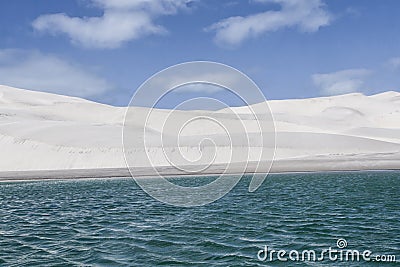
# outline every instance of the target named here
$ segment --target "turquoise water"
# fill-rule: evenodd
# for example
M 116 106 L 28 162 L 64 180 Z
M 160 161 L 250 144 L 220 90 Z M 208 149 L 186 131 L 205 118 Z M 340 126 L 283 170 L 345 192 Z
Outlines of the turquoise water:
M 50 181 L 0 184 L 0 266 L 152 266 L 156 265 L 173 266 L 327 266 L 365 266 L 367 262 L 301 262 L 259 261 L 256 253 L 266 245 L 272 249 L 297 250 L 311 249 L 320 250 L 336 246 L 336 240 L 341 237 L 347 240 L 348 248 L 362 250 L 368 249 L 376 253 L 395 255 L 400 259 L 400 172 L 355 172 L 347 173 L 285 174 L 271 175 L 256 192 L 249 193 L 247 189 L 250 179 L 246 177 L 225 197 L 209 205 L 195 208 L 177 208 L 157 202 L 141 190 L 132 179 L 64 181 Z M 177 178 L 178 183 L 204 183 L 204 178 Z M 373 266 L 392 266 L 396 263 L 385 263 L 369 262 Z

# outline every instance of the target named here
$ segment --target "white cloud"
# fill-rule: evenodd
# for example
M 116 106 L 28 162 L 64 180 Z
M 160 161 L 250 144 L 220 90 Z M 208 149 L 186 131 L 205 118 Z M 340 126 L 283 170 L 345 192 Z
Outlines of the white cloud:
M 230 17 L 222 20 L 205 29 L 208 31 L 216 31 L 215 40 L 218 44 L 232 46 L 242 43 L 245 39 L 258 36 L 268 32 L 276 31 L 283 28 L 296 27 L 303 32 L 314 32 L 323 26 L 329 25 L 332 16 L 324 9 L 324 5 L 321 0 L 307 0 L 303 1 L 295 0 L 257 0 L 253 2 L 270 3 L 276 3 L 281 5 L 281 10 L 277 11 L 268 11 L 243 17 L 241 16 Z
M 50 55 L 46 55 L 36 51 L 31 51 L 7 49 L 5 50 L 0 50 L 0 84 L 27 89 L 44 91 L 53 93 L 85 97 L 100 95 L 106 91 L 114 88 L 105 80 L 89 72 L 80 66 L 72 64 L 57 57 Z
M 154 19 L 160 16 L 177 14 L 178 10 L 186 8 L 187 0 L 136 0 L 132 1 L 128 0 L 90 0 L 95 7 L 101 8 L 104 12 L 102 16 L 96 17 L 71 17 L 63 13 L 42 15 L 35 19 L 32 24 L 35 30 L 52 34 L 64 34 L 68 36 L 73 44 L 80 45 L 87 48 L 116 48 L 128 41 L 137 39 L 146 35 L 157 34 L 162 34 L 168 32 L 163 27 L 154 23 Z
M 372 71 L 365 69 L 348 69 L 344 70 L 325 74 L 316 74 L 312 75 L 313 82 L 321 91 L 322 95 L 333 95 L 350 93 L 355 92 L 359 92 L 364 84 L 364 80 Z

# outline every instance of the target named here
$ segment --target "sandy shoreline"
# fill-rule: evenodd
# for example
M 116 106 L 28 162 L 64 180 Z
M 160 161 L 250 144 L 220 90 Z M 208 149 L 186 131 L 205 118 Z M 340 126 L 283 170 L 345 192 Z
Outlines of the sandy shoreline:
M 356 162 L 349 157 L 344 157 L 339 159 L 328 159 L 324 158 L 316 159 L 303 159 L 281 160 L 274 162 L 270 171 L 271 174 L 284 173 L 330 172 L 359 171 L 393 171 L 400 170 L 400 159 L 396 157 L 392 157 L 384 159 L 380 158 L 379 160 L 368 158 L 361 160 L 358 158 Z M 12 171 L 0 172 L 0 182 L 12 182 L 42 180 L 60 180 L 83 179 L 97 179 L 131 177 L 130 171 L 126 168 L 100 168 L 96 169 L 81 169 L 57 170 Z M 212 166 L 198 174 L 182 171 L 170 166 L 158 167 L 157 170 L 160 174 L 166 177 L 185 176 L 220 175 L 226 169 L 224 164 Z M 134 169 L 134 176 L 137 178 L 154 177 L 157 175 L 153 168 L 142 167 Z M 263 173 L 269 171 L 261 166 L 256 172 L 256 162 L 250 162 L 245 172 L 246 174 Z M 235 175 L 241 172 L 233 167 L 227 174 Z

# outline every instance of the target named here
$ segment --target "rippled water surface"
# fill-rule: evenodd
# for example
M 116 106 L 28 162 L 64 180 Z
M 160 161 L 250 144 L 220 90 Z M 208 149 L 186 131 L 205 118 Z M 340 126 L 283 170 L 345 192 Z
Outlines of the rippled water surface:
M 349 249 L 371 250 L 375 253 L 400 255 L 400 172 L 357 172 L 351 173 L 282 174 L 270 176 L 256 192 L 248 193 L 249 178 L 243 178 L 233 191 L 218 201 L 203 207 L 191 208 L 178 208 L 163 204 L 151 198 L 138 187 L 132 179 L 64 181 L 50 181 L 0 184 L 0 266 L 183 266 L 187 265 L 202 266 L 294 266 L 294 262 L 289 263 L 262 261 L 257 260 L 257 252 L 266 245 L 272 249 L 297 250 L 310 249 L 319 250 L 335 247 L 337 238 L 347 239 Z M 324 262 L 296 263 L 300 266 L 336 266 L 340 263 Z M 181 184 L 192 183 L 197 180 L 201 183 L 210 178 L 177 178 Z M 365 262 L 346 262 L 340 266 L 365 266 Z M 377 263 L 368 263 L 374 266 L 384 265 Z M 385 267 L 396 263 L 385 263 Z

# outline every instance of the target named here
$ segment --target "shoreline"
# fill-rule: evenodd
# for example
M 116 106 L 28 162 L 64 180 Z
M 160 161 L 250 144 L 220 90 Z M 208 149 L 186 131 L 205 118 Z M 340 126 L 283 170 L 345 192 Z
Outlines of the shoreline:
M 244 173 L 231 167 L 229 171 L 224 174 L 229 175 L 235 175 L 242 174 L 246 175 L 255 174 L 263 174 L 267 173 L 272 174 L 310 173 L 325 172 L 347 172 L 370 171 L 400 171 L 400 163 L 399 159 L 393 158 L 383 160 L 371 159 L 360 160 L 344 158 L 339 160 L 315 159 L 303 159 L 279 160 L 274 162 L 269 172 L 267 167 L 260 166 L 256 168 L 257 162 L 250 162 Z M 102 179 L 125 178 L 132 177 L 128 168 L 100 168 L 96 169 L 42 170 L 20 171 L 0 171 L 0 182 L 23 182 L 27 181 L 60 180 Z M 206 176 L 221 175 L 224 171 L 226 165 L 212 165 L 208 168 L 200 173 L 195 173 L 182 171 L 170 166 L 157 167 L 156 170 L 151 167 L 141 167 L 135 168 L 135 173 L 133 173 L 135 178 L 149 178 L 157 176 L 157 172 L 166 177 L 177 177 Z

